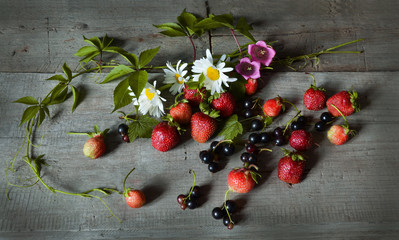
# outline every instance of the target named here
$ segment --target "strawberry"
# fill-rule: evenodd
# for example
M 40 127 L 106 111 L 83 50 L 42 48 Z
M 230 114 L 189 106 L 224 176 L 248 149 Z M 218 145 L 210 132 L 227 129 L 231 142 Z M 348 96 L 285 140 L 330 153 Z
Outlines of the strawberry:
M 191 119 L 192 114 L 192 110 L 191 105 L 185 102 L 180 102 L 175 106 L 173 106 L 170 110 L 170 114 L 175 122 L 176 122 L 182 125 L 189 124 Z
M 245 84 L 246 94 L 250 96 L 251 95 L 255 94 L 257 90 L 258 86 L 257 80 L 255 79 L 250 78 L 246 81 L 249 81 Z
M 290 146 L 294 148 L 295 150 L 300 151 L 304 151 L 310 149 L 313 145 L 313 139 L 311 133 L 308 132 L 304 130 L 296 130 L 291 133 L 291 134 L 289 142 Z
M 186 85 L 185 84 L 184 91 L 184 98 L 188 100 L 191 106 L 198 106 L 200 103 L 204 101 L 204 97 L 206 93 L 206 89 L 205 88 L 201 88 L 201 90 L 200 90 L 202 94 L 201 95 L 198 91 L 198 89 L 191 89 Z
M 321 88 L 317 88 L 316 86 L 312 84 L 309 89 L 305 92 L 303 99 L 303 100 L 305 107 L 309 110 L 317 111 L 322 110 L 325 106 L 326 100 L 325 89 Z
M 282 109 L 284 112 L 285 107 L 283 103 L 283 99 L 280 97 L 275 97 L 277 98 L 270 99 L 265 102 L 263 106 L 263 111 L 266 116 L 271 117 L 275 117 L 279 115 Z
M 284 154 L 285 156 L 279 160 L 278 167 L 278 176 L 281 181 L 292 184 L 296 184 L 300 182 L 301 182 L 305 168 L 305 162 L 304 158 L 300 154 L 283 149 Z
M 355 112 L 361 111 L 360 110 L 359 106 L 356 101 L 358 97 L 358 95 L 356 91 L 352 89 L 350 90 L 352 91 L 342 91 L 330 97 L 327 101 L 327 107 L 329 112 L 335 117 L 340 116 L 339 110 L 338 112 L 336 107 L 341 111 L 344 116 L 348 116 Z M 334 105 L 336 108 L 335 109 L 332 105 Z
M 217 126 L 217 123 L 215 119 L 201 112 L 197 112 L 192 115 L 191 120 L 191 132 L 192 138 L 196 141 L 200 143 L 204 143 L 205 142 L 213 135 L 216 130 Z
M 104 131 L 100 131 L 96 123 L 94 126 L 94 132 L 87 132 L 83 133 L 75 132 L 68 132 L 68 134 L 75 135 L 86 135 L 90 137 L 90 139 L 86 141 L 86 142 L 83 147 L 83 152 L 85 156 L 90 158 L 95 159 L 101 156 L 105 153 L 106 149 L 105 140 L 104 142 L 105 136 L 108 133 L 109 129 L 105 129 Z
M 126 176 L 123 183 L 123 188 L 124 190 L 123 195 L 125 198 L 127 204 L 132 208 L 138 208 L 142 207 L 145 203 L 146 202 L 146 198 L 143 192 L 139 190 L 127 188 L 125 186 L 126 181 L 128 177 L 135 169 L 134 167 Z
M 228 175 L 228 183 L 229 189 L 235 192 L 240 193 L 247 193 L 252 190 L 255 185 L 256 181 L 256 176 L 260 175 L 252 171 L 247 168 L 239 168 L 237 169 L 232 169 Z
M 166 122 L 161 122 L 155 126 L 152 132 L 151 141 L 153 147 L 159 151 L 164 152 L 165 152 L 171 149 L 178 144 L 179 140 L 180 140 L 180 136 L 176 127 L 175 126 L 171 126 Z
M 220 94 L 220 97 L 217 98 L 212 100 L 211 106 L 215 109 L 219 111 L 220 111 L 220 115 L 223 117 L 228 117 L 232 115 L 236 107 L 236 102 L 233 96 L 230 92 L 225 92 Z
M 341 145 L 345 143 L 348 140 L 349 136 L 349 129 L 344 127 L 345 126 L 338 125 L 334 125 L 328 130 L 327 135 L 327 137 L 331 143 L 335 144 L 336 145 Z

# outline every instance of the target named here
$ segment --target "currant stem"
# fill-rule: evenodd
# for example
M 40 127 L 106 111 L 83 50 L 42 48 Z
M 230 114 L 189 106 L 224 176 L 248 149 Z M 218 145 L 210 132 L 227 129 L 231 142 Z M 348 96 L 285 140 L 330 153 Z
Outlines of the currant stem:
M 343 118 L 345 122 L 346 127 L 349 128 L 349 125 L 347 120 L 341 111 L 333 104 L 330 105 L 335 108 L 340 114 Z
M 301 111 L 298 111 L 296 115 L 291 119 L 289 119 L 291 120 L 287 122 L 285 128 L 283 132 L 283 135 L 285 135 L 286 131 L 287 130 L 290 123 L 300 115 Z
M 195 170 L 190 170 L 189 172 L 193 174 L 194 178 L 194 182 L 192 188 L 191 186 L 190 191 L 188 195 L 186 195 L 188 196 L 184 198 L 184 200 L 189 199 L 191 199 L 191 194 L 195 186 L 196 182 L 196 175 L 194 171 Z
M 228 217 L 230 221 L 230 223 L 233 223 L 234 225 L 234 223 L 231 218 L 231 216 L 228 210 L 227 209 L 226 203 L 228 199 L 228 195 L 230 190 L 227 190 L 225 194 L 224 205 L 224 207 L 226 211 Z

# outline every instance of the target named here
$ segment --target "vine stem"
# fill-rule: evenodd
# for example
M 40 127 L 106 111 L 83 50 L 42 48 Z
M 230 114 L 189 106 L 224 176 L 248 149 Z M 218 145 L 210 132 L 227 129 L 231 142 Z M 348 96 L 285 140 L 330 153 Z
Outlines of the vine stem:
M 233 37 L 239 50 L 241 58 L 243 57 L 243 55 L 240 44 L 239 43 L 234 32 L 234 29 L 230 29 Z
M 190 35 L 192 36 L 189 36 L 190 41 L 192 45 L 194 53 L 193 54 L 193 63 L 196 59 L 196 48 L 192 38 L 194 36 Z

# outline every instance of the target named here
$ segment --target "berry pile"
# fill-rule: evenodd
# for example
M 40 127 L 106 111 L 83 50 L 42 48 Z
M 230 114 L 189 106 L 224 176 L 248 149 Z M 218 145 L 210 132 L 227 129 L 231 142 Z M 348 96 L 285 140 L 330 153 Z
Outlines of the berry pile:
M 200 152 L 199 156 L 202 163 L 207 164 L 208 164 L 208 170 L 213 173 L 217 172 L 220 168 L 218 161 L 221 156 L 229 157 L 230 156 L 234 154 L 235 150 L 235 146 L 233 142 L 231 141 L 214 141 L 210 144 L 210 148 L 208 150 L 204 150 Z

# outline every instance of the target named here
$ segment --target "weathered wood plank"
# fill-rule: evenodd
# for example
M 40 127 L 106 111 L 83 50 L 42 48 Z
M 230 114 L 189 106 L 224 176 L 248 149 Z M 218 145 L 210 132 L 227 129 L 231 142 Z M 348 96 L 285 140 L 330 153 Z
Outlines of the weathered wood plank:
M 399 236 L 399 206 L 397 201 L 399 194 L 396 184 L 399 180 L 397 173 L 399 166 L 396 155 L 399 144 L 398 124 L 399 110 L 392 102 L 398 102 L 398 85 L 392 80 L 399 77 L 398 72 L 350 73 L 315 73 L 318 84 L 328 89 L 329 96 L 338 91 L 353 86 L 358 90 L 363 110 L 347 118 L 350 124 L 359 134 L 343 146 L 332 146 L 323 134 L 312 131 L 320 147 L 308 152 L 308 172 L 304 181 L 291 187 L 277 180 L 277 162 L 282 155 L 279 148 L 271 146 L 273 153 L 263 153 L 260 167 L 263 178 L 258 186 L 248 195 L 230 194 L 230 198 L 238 201 L 241 207 L 236 215 L 238 223 L 234 230 L 228 232 L 220 221 L 213 220 L 210 214 L 213 208 L 222 204 L 227 187 L 226 178 L 230 169 L 240 166 L 239 151 L 228 160 L 220 172 L 211 174 L 198 158 L 199 151 L 208 148 L 208 144 L 198 144 L 187 136 L 185 141 L 169 152 L 161 153 L 153 149 L 148 139 L 141 139 L 129 144 L 123 143 L 115 130 L 120 122 L 117 114 L 112 114 L 112 91 L 117 82 L 101 85 L 95 84 L 90 76 L 78 80 L 80 89 L 85 89 L 85 97 L 74 113 L 70 113 L 71 101 L 51 109 L 52 121 L 46 121 L 36 133 L 35 144 L 39 143 L 41 135 L 45 135 L 41 146 L 33 150 L 35 154 L 45 154 L 50 166 L 43 168 L 44 179 L 48 184 L 62 190 L 77 192 L 96 187 L 114 187 L 121 189 L 124 176 L 133 166 L 137 169 L 128 180 L 127 184 L 145 191 L 149 203 L 141 209 L 129 209 L 117 194 L 104 198 L 115 214 L 123 220 L 121 224 L 113 218 L 98 200 L 52 194 L 40 184 L 30 189 L 11 189 L 11 201 L 0 197 L 0 238 L 18 239 L 23 237 L 68 239 L 85 238 L 91 239 L 119 237 L 123 239 L 134 237 L 143 238 L 196 238 L 241 239 L 249 235 L 258 240 L 267 236 L 278 239 L 391 239 Z M 52 88 L 51 83 L 44 80 L 51 74 L 0 73 L 0 132 L 0 147 L 3 151 L 2 161 L 11 159 L 22 142 L 24 130 L 17 127 L 24 107 L 19 104 L 11 104 L 13 100 L 26 95 L 43 96 Z M 296 104 L 312 121 L 316 121 L 321 112 L 306 112 L 301 103 L 302 94 L 309 87 L 310 77 L 303 73 L 271 73 L 264 76 L 264 87 L 257 95 L 264 99 L 280 95 Z M 110 147 L 106 155 L 96 160 L 86 159 L 81 152 L 86 137 L 66 135 L 67 131 L 89 131 L 95 122 L 102 128 L 112 128 L 107 141 Z M 187 192 L 192 182 L 192 176 L 188 172 L 189 168 L 196 171 L 198 183 L 205 189 L 205 199 L 199 209 L 182 211 L 176 202 L 176 195 Z M 31 171 L 19 160 L 15 167 L 18 175 L 26 178 Z M 287 113 L 277 119 L 272 128 L 287 121 L 294 115 L 293 109 L 289 107 Z M 5 175 L 0 174 L 0 192 L 4 192 Z M 151 74 L 150 79 L 162 79 L 162 75 Z M 9 180 L 17 181 L 14 174 Z

